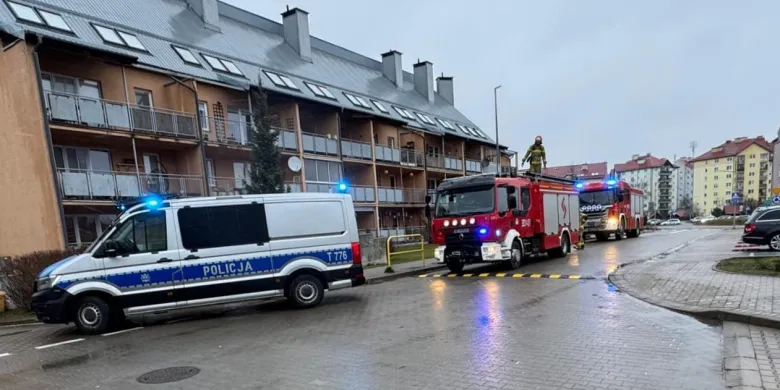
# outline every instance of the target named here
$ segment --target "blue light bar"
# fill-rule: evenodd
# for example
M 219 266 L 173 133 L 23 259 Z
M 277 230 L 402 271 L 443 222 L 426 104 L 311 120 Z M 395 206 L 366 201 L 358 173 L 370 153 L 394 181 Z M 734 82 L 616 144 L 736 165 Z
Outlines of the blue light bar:
M 483 227 L 479 229 L 478 232 L 481 235 L 486 235 L 488 233 L 488 229 Z
M 607 180 L 606 183 L 607 185 L 612 186 L 617 184 L 617 181 L 613 179 L 609 179 L 611 180 Z
M 578 189 L 583 189 L 584 187 L 584 183 L 580 182 L 579 182 L 575 184 L 575 187 Z
M 338 192 L 343 193 L 347 192 L 347 191 L 349 187 L 347 183 L 343 181 L 341 182 L 339 182 L 336 187 Z

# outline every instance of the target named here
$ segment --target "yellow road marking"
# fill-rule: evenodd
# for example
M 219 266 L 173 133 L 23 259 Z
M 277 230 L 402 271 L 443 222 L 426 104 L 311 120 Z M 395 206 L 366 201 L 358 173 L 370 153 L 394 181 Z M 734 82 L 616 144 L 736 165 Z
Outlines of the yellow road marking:
M 468 274 L 464 274 L 463 277 L 470 277 L 474 275 L 470 273 Z
M 499 277 L 503 277 L 507 274 L 505 273 L 498 273 L 494 276 Z
M 441 277 L 441 275 L 439 274 L 435 274 L 431 276 L 435 278 Z
M 555 274 L 550 274 L 549 277 L 551 279 L 559 279 L 561 275 Z
M 449 274 L 447 275 L 449 278 L 453 278 L 458 276 L 458 274 Z
M 491 275 L 488 273 L 482 273 L 478 276 L 481 277 L 487 277 Z
M 541 278 L 542 274 L 531 274 L 530 277 L 533 278 Z
M 521 273 L 515 273 L 513 276 L 513 278 L 521 278 L 525 275 Z
M 580 279 L 580 275 L 569 275 L 569 279 Z
M 423 274 L 418 276 L 421 278 L 425 278 L 429 275 L 425 274 Z

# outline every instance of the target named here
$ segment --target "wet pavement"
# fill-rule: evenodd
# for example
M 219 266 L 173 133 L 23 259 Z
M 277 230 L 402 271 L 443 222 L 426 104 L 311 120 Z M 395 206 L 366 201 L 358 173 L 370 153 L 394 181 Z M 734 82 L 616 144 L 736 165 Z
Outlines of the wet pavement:
M 42 325 L 0 328 L 0 389 L 97 388 L 147 388 L 137 380 L 150 371 L 174 367 L 186 367 L 178 372 L 163 372 L 162 379 L 190 378 L 152 386 L 156 388 L 345 389 L 660 389 L 724 389 L 721 331 L 719 324 L 706 323 L 642 302 L 618 291 L 605 281 L 606 274 L 622 263 L 649 258 L 719 232 L 711 230 L 681 226 L 617 242 L 593 243 L 563 259 L 533 261 L 516 272 L 529 273 L 591 275 L 593 280 L 517 278 L 408 278 L 329 293 L 319 308 L 293 311 L 281 303 L 269 303 L 193 319 L 182 319 L 105 336 L 80 336 L 71 327 Z M 463 272 L 496 272 L 485 267 L 470 267 Z

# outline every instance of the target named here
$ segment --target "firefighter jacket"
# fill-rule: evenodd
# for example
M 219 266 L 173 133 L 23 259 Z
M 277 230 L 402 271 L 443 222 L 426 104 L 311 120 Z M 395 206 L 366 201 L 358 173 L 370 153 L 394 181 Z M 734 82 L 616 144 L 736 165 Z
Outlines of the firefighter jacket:
M 530 162 L 530 165 L 536 166 L 546 165 L 546 153 L 543 145 L 532 144 L 528 149 L 526 154 L 524 158 L 523 157 L 523 162 Z

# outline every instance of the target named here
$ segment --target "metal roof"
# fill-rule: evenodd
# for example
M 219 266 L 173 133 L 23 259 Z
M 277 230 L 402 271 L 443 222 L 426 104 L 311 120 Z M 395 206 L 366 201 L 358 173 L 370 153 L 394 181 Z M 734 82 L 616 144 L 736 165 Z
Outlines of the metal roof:
M 258 83 L 258 76 L 264 88 L 275 92 L 387 118 L 439 134 L 448 134 L 485 143 L 495 143 L 490 137 L 482 138 L 463 132 L 457 124 L 480 129 L 452 105 L 436 94 L 433 104 L 414 89 L 413 74 L 405 71 L 403 86 L 400 90 L 382 74 L 380 62 L 311 36 L 311 62 L 303 60 L 293 48 L 284 41 L 281 24 L 221 2 L 218 3 L 220 32 L 207 28 L 200 17 L 182 0 L 6 0 L 61 14 L 72 30 L 72 34 L 18 20 L 5 3 L 0 8 L 0 30 L 18 36 L 22 31 L 135 58 L 139 64 L 204 80 L 214 81 L 246 89 Z M 135 34 L 149 51 L 145 52 L 105 43 L 91 24 L 98 24 L 123 30 Z M 445 129 L 441 124 L 432 125 L 404 119 L 390 106 L 397 106 L 445 120 L 453 124 L 454 130 Z M 232 61 L 246 77 L 231 76 L 221 72 L 213 71 L 203 58 L 201 53 Z M 370 110 L 353 105 L 342 92 L 349 93 L 380 101 L 390 113 L 383 113 L 374 107 Z M 301 90 L 297 91 L 276 86 L 262 70 L 266 70 L 289 76 Z M 196 66 L 185 63 L 173 49 L 172 44 L 190 49 L 203 66 Z M 338 101 L 318 97 L 302 82 L 307 81 L 328 87 Z

